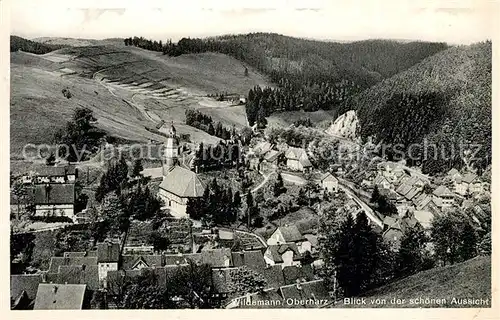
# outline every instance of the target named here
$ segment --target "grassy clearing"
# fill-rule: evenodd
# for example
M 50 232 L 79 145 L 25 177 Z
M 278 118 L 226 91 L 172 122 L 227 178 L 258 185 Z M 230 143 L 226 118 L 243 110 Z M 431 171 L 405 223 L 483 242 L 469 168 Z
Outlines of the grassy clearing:
M 452 298 L 462 299 L 466 298 L 481 299 L 487 299 L 491 302 L 491 256 L 480 256 L 464 262 L 449 266 L 435 268 L 421 272 L 409 277 L 399 280 L 387 285 L 374 290 L 365 295 L 369 307 L 450 307 L 454 308 L 463 307 L 488 307 L 488 305 L 477 306 L 473 305 L 462 305 L 452 304 Z M 446 300 L 444 304 L 440 304 L 434 303 L 417 305 L 410 300 L 424 298 Z M 369 304 L 372 299 L 386 300 L 388 304 Z M 395 305 L 390 303 L 391 298 L 404 299 L 401 304 Z M 340 303 L 336 307 L 354 307 Z

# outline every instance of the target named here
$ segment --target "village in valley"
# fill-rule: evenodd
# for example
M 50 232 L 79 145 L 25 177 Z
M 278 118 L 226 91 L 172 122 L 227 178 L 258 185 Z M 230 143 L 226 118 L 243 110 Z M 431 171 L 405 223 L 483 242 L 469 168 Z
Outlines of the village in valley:
M 491 41 L 461 47 L 435 42 L 365 41 L 350 43 L 308 40 L 269 33 L 252 33 L 164 42 L 137 37 L 98 40 L 59 38 L 26 39 L 11 36 L 10 301 L 12 310 L 99 309 L 327 308 L 350 307 L 348 300 L 372 296 L 380 301 L 407 297 L 458 298 L 491 299 L 491 205 L 491 117 L 491 75 Z M 446 158 L 427 158 L 426 140 L 445 150 Z M 406 150 L 418 144 L 417 156 L 396 152 L 399 144 Z M 467 140 L 465 149 L 453 154 L 455 145 Z M 407 307 L 436 307 L 440 304 L 416 305 L 409 303 Z M 475 142 L 483 145 L 477 153 L 469 145 Z

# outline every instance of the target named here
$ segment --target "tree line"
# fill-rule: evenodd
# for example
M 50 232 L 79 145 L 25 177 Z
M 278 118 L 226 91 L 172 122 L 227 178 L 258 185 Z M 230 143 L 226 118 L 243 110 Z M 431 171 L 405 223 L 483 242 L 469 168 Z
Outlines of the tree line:
M 236 130 L 234 126 L 231 130 L 223 126 L 221 122 L 214 122 L 211 117 L 204 114 L 197 110 L 187 109 L 185 112 L 186 124 L 206 132 L 211 135 L 218 137 L 224 140 L 229 140 L 233 137 L 237 136 Z

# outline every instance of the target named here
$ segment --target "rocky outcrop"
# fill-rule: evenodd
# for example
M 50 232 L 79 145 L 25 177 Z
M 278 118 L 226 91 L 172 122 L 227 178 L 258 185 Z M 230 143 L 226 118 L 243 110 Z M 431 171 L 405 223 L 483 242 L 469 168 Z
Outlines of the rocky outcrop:
M 353 109 L 343 114 L 336 119 L 325 132 L 330 135 L 340 137 L 351 139 L 356 139 L 356 135 L 359 124 L 359 121 L 356 113 Z

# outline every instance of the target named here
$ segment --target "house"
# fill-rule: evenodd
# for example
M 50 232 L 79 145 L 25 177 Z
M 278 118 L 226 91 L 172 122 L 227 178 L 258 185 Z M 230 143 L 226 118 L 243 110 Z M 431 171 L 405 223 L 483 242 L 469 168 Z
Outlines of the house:
M 272 150 L 273 145 L 270 142 L 266 141 L 262 141 L 258 143 L 252 148 L 251 147 L 251 151 L 258 156 L 263 156 L 267 153 Z
M 291 170 L 301 171 L 304 172 L 311 168 L 312 165 L 307 154 L 306 150 L 302 148 L 289 147 L 285 154 L 286 162 L 287 167 Z
M 55 183 L 53 184 L 62 183 L 73 183 L 77 180 L 78 171 L 74 165 L 68 165 L 64 166 L 45 166 L 35 169 L 34 178 L 33 180 L 35 184 L 40 184 Z
M 99 281 L 105 288 L 106 284 L 107 274 L 110 271 L 114 271 L 118 270 L 118 264 L 120 257 L 120 244 L 115 242 L 103 242 L 97 244 L 97 261 L 99 273 Z
M 324 280 L 315 280 L 307 282 L 304 282 L 282 286 L 279 290 L 287 308 L 316 308 L 320 307 L 328 302 L 330 298 L 329 293 L 325 285 Z M 288 301 L 294 301 L 294 303 L 285 303 Z
M 431 226 L 432 221 L 434 217 L 434 215 L 431 211 L 423 210 L 416 210 L 412 212 L 413 217 L 416 219 L 425 230 L 429 230 Z
M 433 195 L 437 201 L 435 202 L 441 207 L 450 207 L 454 205 L 454 199 L 455 197 L 453 193 L 445 186 L 441 185 L 433 191 Z
M 383 221 L 384 226 L 384 230 L 382 235 L 385 240 L 391 243 L 392 249 L 396 251 L 399 249 L 401 239 L 403 235 L 405 230 L 405 226 L 403 224 L 402 219 L 386 216 Z
M 75 185 L 71 183 L 72 184 L 39 184 L 34 186 L 34 194 L 35 216 L 42 216 L 46 217 L 50 216 L 67 217 L 73 220 L 75 219 L 74 209 L 75 195 Z
M 160 255 L 156 255 L 122 255 L 121 265 L 121 269 L 126 270 L 139 270 L 145 268 L 149 268 L 162 267 L 165 265 L 164 260 L 164 256 Z
M 261 165 L 265 166 L 265 168 L 269 170 L 273 170 L 277 169 L 278 165 L 278 158 L 283 154 L 279 151 L 273 150 L 271 150 L 265 154 L 262 161 Z
M 282 269 L 285 282 L 285 285 L 294 284 L 300 282 L 304 282 L 311 281 L 315 279 L 312 267 L 311 265 L 304 265 L 300 266 L 287 266 Z
M 474 173 L 468 172 L 463 177 L 462 182 L 467 185 L 468 192 L 472 194 L 479 193 L 483 192 L 483 185 L 480 180 L 478 176 Z
M 97 265 L 60 265 L 57 273 L 47 273 L 46 278 L 47 282 L 62 284 L 83 284 L 87 285 L 87 289 L 93 291 L 98 290 L 102 287 L 99 281 L 99 271 Z
M 87 288 L 87 286 L 83 284 L 48 284 L 40 283 L 38 288 L 34 305 L 34 310 L 79 310 L 84 308 L 84 300 Z
M 216 249 L 201 249 L 201 262 L 209 265 L 213 268 L 222 268 L 229 267 L 233 266 L 231 250 L 228 248 L 220 248 Z
M 176 131 L 173 125 L 171 125 L 167 135 L 167 140 L 164 151 L 163 172 L 163 179 L 159 187 L 159 196 L 164 202 L 169 210 L 171 215 L 177 218 L 183 218 L 187 217 L 186 209 L 188 199 L 193 198 L 202 198 L 205 189 L 204 185 L 196 173 L 179 165 L 178 156 L 179 152 L 178 139 L 176 135 Z
M 338 179 L 330 173 L 328 172 L 323 174 L 317 175 L 314 179 L 322 189 L 329 192 L 333 192 L 333 193 L 338 191 Z
M 301 234 L 296 225 L 278 227 L 268 239 L 267 242 L 268 245 L 275 245 L 287 243 L 293 243 L 300 244 L 307 239 Z
M 43 278 L 41 274 L 21 274 L 17 275 L 10 275 L 10 287 L 11 309 L 16 310 L 26 310 L 34 308 L 32 304 L 34 300 L 35 300 L 39 284 L 43 282 Z
M 378 174 L 375 178 L 373 182 L 373 184 L 379 188 L 380 189 L 391 189 L 392 187 L 392 185 L 390 181 L 384 176 L 380 174 Z
M 234 267 L 246 266 L 251 269 L 257 272 L 261 272 L 267 265 L 261 250 L 253 250 L 249 251 L 233 252 L 231 254 L 232 260 Z
M 274 265 L 279 265 L 283 268 L 287 266 L 300 266 L 303 258 L 302 254 L 295 243 L 285 243 L 287 244 L 272 245 L 268 246 L 265 252 L 264 257 L 266 263 L 271 266 Z
M 437 214 L 441 212 L 440 207 L 433 196 L 423 193 L 422 194 L 415 198 L 414 198 L 413 202 L 417 211 L 428 211 L 434 214 Z

